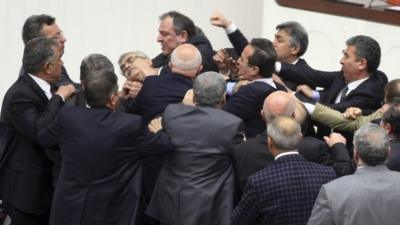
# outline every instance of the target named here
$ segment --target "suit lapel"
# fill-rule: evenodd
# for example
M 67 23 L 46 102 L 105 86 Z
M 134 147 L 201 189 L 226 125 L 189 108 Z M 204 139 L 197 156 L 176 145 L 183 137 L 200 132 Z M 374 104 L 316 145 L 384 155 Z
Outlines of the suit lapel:
M 42 102 L 47 102 L 48 100 L 48 99 L 44 92 L 34 80 L 26 73 L 20 78 L 22 79 L 28 84 L 37 95 L 38 96 L 44 101 Z

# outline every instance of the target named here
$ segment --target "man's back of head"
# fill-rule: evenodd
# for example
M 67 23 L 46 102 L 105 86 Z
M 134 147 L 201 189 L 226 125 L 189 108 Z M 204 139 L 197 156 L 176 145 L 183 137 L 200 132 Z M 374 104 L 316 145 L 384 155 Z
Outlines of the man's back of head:
M 274 72 L 275 67 L 275 63 L 277 59 L 277 55 L 272 43 L 270 40 L 263 38 L 255 38 L 251 40 L 250 45 L 254 50 L 254 51 L 253 55 L 249 57 L 248 61 L 249 65 L 256 66 L 258 67 L 259 71 L 259 75 L 262 77 L 267 78 L 271 77 L 273 72 Z
M 193 94 L 194 94 L 193 98 L 196 105 L 201 106 L 205 106 L 216 107 L 221 106 L 224 101 L 225 97 L 226 83 L 222 75 L 216 72 L 206 72 L 199 75 L 195 80 L 193 84 Z
M 368 123 L 356 131 L 354 137 L 354 145 L 355 157 L 359 165 L 375 166 L 379 165 L 384 164 L 388 156 L 389 146 L 389 140 L 387 135 L 384 129 L 380 128 L 378 125 L 374 124 Z
M 83 84 L 86 79 L 87 74 L 88 74 L 95 71 L 104 70 L 111 72 L 114 72 L 114 67 L 111 61 L 105 56 L 101 54 L 90 54 L 82 60 L 80 68 L 80 79 Z
M 103 70 L 95 71 L 87 74 L 85 85 L 85 90 L 84 90 L 88 105 L 92 107 L 108 107 L 114 109 L 116 102 L 118 98 L 117 94 L 118 90 L 117 77 L 114 72 Z
M 280 153 L 295 150 L 302 139 L 301 128 L 299 124 L 292 118 L 286 117 L 279 117 L 269 123 L 268 124 L 268 146 L 270 149 L 272 154 L 276 156 Z
M 172 52 L 171 57 L 170 65 L 171 69 L 172 72 L 175 73 L 192 78 L 193 80 L 195 77 L 201 69 L 202 67 L 201 62 L 202 64 L 202 58 L 200 53 L 198 49 L 194 46 L 190 44 L 183 44 L 179 46 Z
M 264 119 L 267 123 L 271 122 L 277 117 L 283 116 L 288 117 L 292 117 L 294 116 L 295 108 L 296 107 L 294 98 L 289 93 L 282 91 L 276 91 L 267 96 L 267 97 L 264 102 L 262 113 Z

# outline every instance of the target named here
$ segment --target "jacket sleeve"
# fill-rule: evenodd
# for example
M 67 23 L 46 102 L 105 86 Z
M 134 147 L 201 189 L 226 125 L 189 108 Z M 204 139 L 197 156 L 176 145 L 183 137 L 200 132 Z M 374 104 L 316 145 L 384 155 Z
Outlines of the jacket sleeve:
M 331 208 L 329 204 L 329 200 L 324 186 L 322 186 L 319 193 L 314 205 L 311 215 L 308 221 L 307 225 L 334 225 L 334 222 L 332 213 Z
M 282 78 L 296 83 L 305 84 L 314 87 L 318 87 L 329 88 L 332 83 L 336 77 L 341 75 L 341 73 L 336 71 L 337 72 L 330 72 L 315 70 L 308 66 L 297 66 L 289 64 L 282 63 L 280 72 L 277 74 Z
M 261 207 L 259 205 L 257 193 L 255 188 L 251 180 L 250 178 L 245 188 L 243 196 L 239 204 L 234 210 L 232 214 L 231 223 L 231 225 L 250 225 L 255 224 L 256 221 L 259 216 Z
M 236 52 L 239 56 L 245 47 L 247 46 L 248 42 L 248 41 L 244 36 L 238 28 L 236 31 L 228 35 L 228 37 Z
M 12 122 L 15 126 L 17 130 L 25 136 L 32 142 L 39 143 L 38 136 L 39 130 L 49 124 L 54 120 L 59 109 L 64 103 L 59 95 L 54 95 L 47 103 L 44 110 L 41 110 L 36 102 L 29 96 L 15 96 L 10 105 L 11 109 L 10 118 Z

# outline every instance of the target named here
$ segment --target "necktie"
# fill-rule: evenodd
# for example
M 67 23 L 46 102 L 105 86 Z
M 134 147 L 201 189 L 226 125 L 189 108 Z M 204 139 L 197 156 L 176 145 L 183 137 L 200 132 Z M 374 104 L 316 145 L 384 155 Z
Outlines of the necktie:
M 340 102 L 342 102 L 346 97 L 347 92 L 348 90 L 348 86 L 346 85 L 343 89 L 341 93 Z

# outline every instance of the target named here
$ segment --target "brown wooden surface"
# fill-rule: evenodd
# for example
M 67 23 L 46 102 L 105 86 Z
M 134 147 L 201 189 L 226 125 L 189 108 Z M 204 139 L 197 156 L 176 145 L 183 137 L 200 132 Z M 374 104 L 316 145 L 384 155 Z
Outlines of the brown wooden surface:
M 377 22 L 400 26 L 400 11 L 378 9 L 370 8 L 365 8 L 361 5 L 358 5 L 349 3 L 333 1 L 325 0 L 275 0 L 279 5 L 294 8 L 312 11 L 342 16 L 361 19 Z

